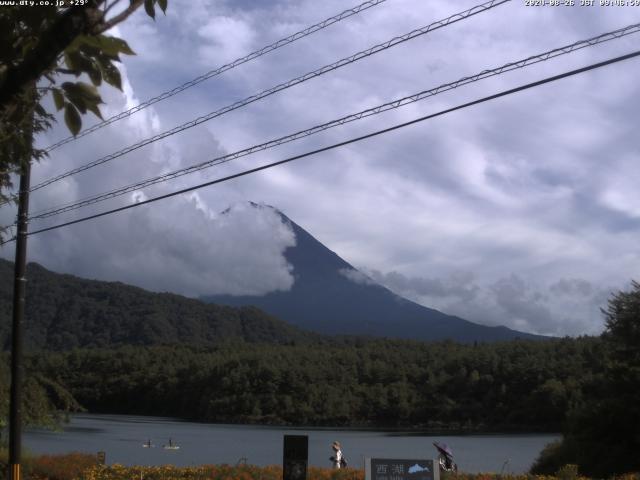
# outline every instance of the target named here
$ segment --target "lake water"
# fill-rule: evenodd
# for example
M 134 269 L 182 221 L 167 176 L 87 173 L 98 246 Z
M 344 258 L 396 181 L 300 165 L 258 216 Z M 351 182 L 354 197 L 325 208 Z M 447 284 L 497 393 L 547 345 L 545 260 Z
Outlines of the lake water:
M 364 456 L 388 458 L 434 458 L 437 450 L 431 445 L 435 441 L 444 442 L 451 447 L 460 470 L 470 472 L 489 472 L 520 473 L 525 472 L 546 444 L 558 439 L 558 435 L 525 434 L 521 435 L 470 435 L 444 436 L 399 432 L 344 430 L 305 428 L 284 428 L 260 426 L 208 424 L 187 422 L 167 418 L 136 416 L 83 414 L 74 416 L 61 432 L 29 430 L 24 434 L 24 444 L 32 453 L 62 453 L 76 451 L 94 453 L 104 450 L 108 464 L 118 463 L 126 465 L 151 465 L 172 464 L 182 466 L 225 463 L 234 464 L 244 457 L 248 463 L 256 465 L 282 464 L 283 434 L 309 435 L 309 465 L 330 467 L 331 445 L 334 440 L 340 441 L 350 466 L 362 468 Z M 163 444 L 168 444 L 170 439 L 181 448 L 177 450 L 162 449 Z M 142 447 L 150 439 L 155 448 Z

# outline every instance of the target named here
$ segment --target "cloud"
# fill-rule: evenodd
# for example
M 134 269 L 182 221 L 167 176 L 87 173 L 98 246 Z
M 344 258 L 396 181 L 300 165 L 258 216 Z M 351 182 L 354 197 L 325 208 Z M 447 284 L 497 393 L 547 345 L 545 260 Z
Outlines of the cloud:
M 251 26 L 245 21 L 241 19 L 227 16 L 217 16 L 208 20 L 206 24 L 200 27 L 197 32 L 202 39 L 202 43 L 200 49 L 200 57 L 206 65 L 208 60 L 214 58 L 219 62 L 227 63 L 245 55 L 252 50 L 252 42 L 255 36 Z
M 587 334 L 599 334 L 604 326 L 600 308 L 604 307 L 614 289 L 595 288 L 589 280 L 576 278 L 562 278 L 544 285 L 535 281 L 529 281 L 514 273 L 490 283 L 482 282 L 482 276 L 469 272 L 457 272 L 447 278 L 408 277 L 397 272 L 387 272 L 371 271 L 371 278 L 395 292 L 424 305 L 480 323 L 490 325 L 502 325 L 518 330 L 556 336 Z
M 339 273 L 347 278 L 353 282 L 357 284 L 366 285 L 372 285 L 377 283 L 371 279 L 371 278 L 360 271 L 356 269 L 349 268 L 339 269 Z
M 549 290 L 555 294 L 566 295 L 580 295 L 586 297 L 592 296 L 594 288 L 591 283 L 583 279 L 570 278 L 572 279 L 563 278 L 549 286 Z
M 203 203 L 196 193 L 168 201 L 161 208 L 147 209 L 135 209 L 123 214 L 121 218 L 112 217 L 104 220 L 99 229 L 89 223 L 65 230 L 58 230 L 42 237 L 34 237 L 30 244 L 31 260 L 39 261 L 56 271 L 67 272 L 102 280 L 117 280 L 157 291 L 169 291 L 191 296 L 213 294 L 260 295 L 274 291 L 290 289 L 294 281 L 290 267 L 283 255 L 285 249 L 295 245 L 295 234 L 273 209 L 266 207 L 254 208 L 245 203 L 235 205 L 224 214 L 214 214 Z
M 470 272 L 456 272 L 445 279 L 440 278 L 418 277 L 408 277 L 400 273 L 395 271 L 384 273 L 373 269 L 370 274 L 374 281 L 384 285 L 395 291 L 403 292 L 403 294 L 414 296 L 443 297 L 454 297 L 469 301 L 476 297 L 479 287 L 473 283 L 474 279 L 474 275 Z
M 99 274 L 123 281 L 154 282 L 154 287 L 195 294 L 204 282 L 221 289 L 227 285 L 210 272 L 226 265 L 214 257 L 207 242 L 214 237 L 231 259 L 237 253 L 218 236 L 224 229 L 217 216 L 227 205 L 252 199 L 276 206 L 352 265 L 362 265 L 369 276 L 426 305 L 482 323 L 508 325 L 531 331 L 573 335 L 602 330 L 600 309 L 610 292 L 625 287 L 640 269 L 637 124 L 640 94 L 636 60 L 631 60 L 470 108 L 184 196 L 55 233 L 31 237 L 30 258 L 62 270 L 90 277 Z M 35 193 L 32 198 L 32 211 L 68 202 L 262 142 L 522 58 L 630 24 L 628 9 L 595 8 L 532 9 L 514 1 L 309 81 Z M 34 183 L 381 42 L 475 5 L 395 0 L 380 5 L 197 86 L 118 123 L 61 148 L 34 168 Z M 192 1 L 170 8 L 153 23 L 140 11 L 121 26 L 120 33 L 139 55 L 125 58 L 125 97 L 111 87 L 101 87 L 109 114 L 166 91 L 244 54 L 346 9 L 343 1 Z M 513 87 L 632 51 L 638 37 L 634 35 L 489 79 L 292 143 L 83 210 L 84 215 L 162 194 L 378 130 Z M 257 232 L 246 216 L 236 224 L 250 229 L 246 236 L 270 239 L 261 256 L 249 255 L 238 270 L 226 272 L 232 291 L 287 288 L 287 268 L 278 252 L 291 242 L 277 223 L 265 221 Z M 45 145 L 67 134 L 62 122 L 38 142 Z M 236 246 L 262 250 L 229 227 Z M 13 222 L 14 210 L 0 208 L 0 221 Z M 240 272 L 262 272 L 243 285 Z M 33 222 L 31 229 L 52 223 Z M 208 252 L 195 263 L 199 252 Z

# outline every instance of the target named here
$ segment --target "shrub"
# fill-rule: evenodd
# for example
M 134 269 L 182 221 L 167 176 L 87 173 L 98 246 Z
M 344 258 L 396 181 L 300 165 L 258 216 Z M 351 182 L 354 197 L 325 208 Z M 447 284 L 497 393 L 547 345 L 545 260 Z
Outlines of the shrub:
M 96 456 L 84 453 L 75 452 L 71 453 L 58 455 L 42 455 L 33 458 L 30 465 L 31 477 L 34 480 L 75 480 L 82 477 L 84 472 L 95 466 L 97 461 Z

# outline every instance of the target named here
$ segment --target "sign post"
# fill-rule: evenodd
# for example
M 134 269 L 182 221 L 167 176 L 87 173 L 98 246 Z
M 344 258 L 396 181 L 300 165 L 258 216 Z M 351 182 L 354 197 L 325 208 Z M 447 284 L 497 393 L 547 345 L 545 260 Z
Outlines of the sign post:
M 371 458 L 367 457 L 365 460 L 365 480 L 440 480 L 438 463 L 432 459 L 391 459 Z
M 283 480 L 307 480 L 308 451 L 308 437 L 305 435 L 284 435 L 283 463 Z

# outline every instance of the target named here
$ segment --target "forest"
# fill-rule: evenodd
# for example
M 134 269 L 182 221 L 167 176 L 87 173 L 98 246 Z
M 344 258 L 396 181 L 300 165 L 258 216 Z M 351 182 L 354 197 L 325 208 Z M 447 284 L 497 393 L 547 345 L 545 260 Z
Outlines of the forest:
M 63 352 L 41 352 L 28 357 L 29 371 L 65 388 L 80 405 L 93 412 L 176 416 L 200 421 L 300 425 L 391 427 L 474 431 L 560 431 L 568 411 L 582 402 L 584 386 L 601 374 L 599 361 L 604 345 L 598 338 L 565 339 L 547 342 L 518 341 L 493 344 L 464 345 L 447 342 L 429 344 L 409 341 L 343 338 L 332 340 L 275 345 L 232 342 L 210 347 L 175 345 L 148 347 L 127 346 L 114 349 L 79 349 Z

